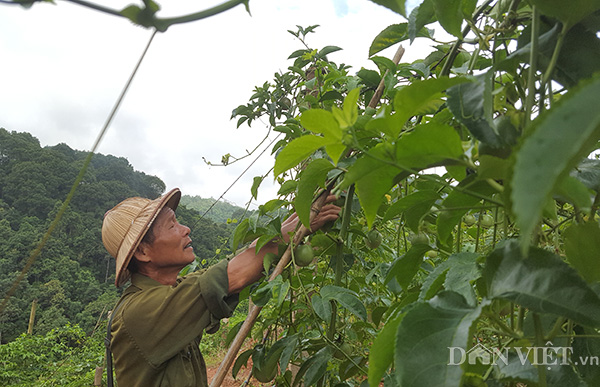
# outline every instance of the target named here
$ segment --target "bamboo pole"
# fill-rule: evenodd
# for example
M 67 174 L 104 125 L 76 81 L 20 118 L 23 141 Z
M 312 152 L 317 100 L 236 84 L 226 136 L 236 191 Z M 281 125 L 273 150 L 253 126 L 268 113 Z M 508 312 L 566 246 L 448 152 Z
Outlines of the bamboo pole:
M 27 334 L 32 334 L 34 325 L 35 317 L 37 306 L 37 299 L 34 299 L 32 303 L 29 321 L 28 326 Z
M 251 303 L 248 314 L 245 320 L 230 346 L 214 377 L 211 382 L 210 387 L 216 387 L 220 386 L 233 363 L 245 339 L 250 332 L 262 308 Z M 291 257 L 291 247 L 297 245 L 310 232 L 304 225 L 300 225 L 292 240 L 269 278 L 269 282 L 281 274 L 290 261 Z M 310 220 L 312 221 L 324 204 L 331 190 L 331 186 L 317 198 L 313 204 L 315 211 L 311 211 L 311 215 Z
M 95 371 L 94 380 L 94 386 L 100 386 L 102 385 L 103 369 L 104 371 L 103 367 L 96 367 Z
M 389 69 L 385 71 L 385 72 L 375 92 L 368 105 L 371 108 L 375 108 L 379 102 L 382 95 L 385 84 L 385 76 L 389 71 Z M 405 51 L 401 44 L 398 49 L 393 58 L 393 61 L 397 66 L 400 61 Z

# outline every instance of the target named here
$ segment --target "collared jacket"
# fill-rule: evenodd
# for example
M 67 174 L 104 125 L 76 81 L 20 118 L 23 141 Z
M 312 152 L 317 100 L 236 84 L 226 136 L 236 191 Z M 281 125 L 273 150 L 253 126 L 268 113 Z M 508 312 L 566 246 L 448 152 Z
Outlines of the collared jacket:
M 211 333 L 218 331 L 220 319 L 231 316 L 238 300 L 237 295 L 228 295 L 227 259 L 209 268 L 180 278 L 174 286 L 163 285 L 156 281 L 140 274 L 133 274 L 130 287 L 124 292 L 112 323 L 112 334 L 111 347 L 115 366 L 116 380 L 119 387 L 166 387 L 201 387 L 208 386 L 205 363 L 198 347 L 204 331 Z

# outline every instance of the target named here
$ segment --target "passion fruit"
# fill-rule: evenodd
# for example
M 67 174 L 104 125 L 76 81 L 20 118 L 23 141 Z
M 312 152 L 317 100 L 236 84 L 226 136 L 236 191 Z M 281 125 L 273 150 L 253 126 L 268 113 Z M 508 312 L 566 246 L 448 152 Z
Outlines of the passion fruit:
M 463 219 L 464 224 L 469 227 L 474 225 L 477 221 L 474 215 L 468 214 Z
M 482 216 L 481 221 L 481 226 L 484 228 L 489 228 L 493 226 L 494 224 L 494 220 L 491 215 L 486 214 Z
M 414 234 L 410 240 L 413 245 L 422 244 L 429 244 L 429 239 L 427 235 L 423 233 L 418 233 L 420 234 Z
M 375 249 L 380 246 L 380 245 L 382 241 L 382 236 L 378 231 L 373 229 L 373 230 L 369 231 L 364 239 L 365 245 L 371 249 Z
M 296 246 L 294 250 L 294 260 L 296 265 L 302 267 L 308 266 L 312 262 L 314 258 L 314 252 L 311 246 L 304 244 Z

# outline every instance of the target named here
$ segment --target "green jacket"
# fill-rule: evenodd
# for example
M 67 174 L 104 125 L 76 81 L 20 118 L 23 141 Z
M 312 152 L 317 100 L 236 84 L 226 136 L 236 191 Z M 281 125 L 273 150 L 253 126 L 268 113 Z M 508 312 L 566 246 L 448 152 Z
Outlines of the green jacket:
M 117 384 L 122 387 L 150 387 L 157 386 L 188 387 L 201 387 L 208 386 L 205 363 L 199 349 L 199 345 L 203 332 L 212 333 L 218 331 L 220 319 L 231 316 L 238 300 L 237 295 L 228 295 L 227 261 L 223 260 L 210 268 L 179 278 L 177 284 L 173 286 L 163 285 L 145 276 L 138 274 L 132 276 L 131 285 L 124 293 L 121 299 L 121 305 L 114 316 L 111 330 L 112 334 L 111 348 L 114 360 Z

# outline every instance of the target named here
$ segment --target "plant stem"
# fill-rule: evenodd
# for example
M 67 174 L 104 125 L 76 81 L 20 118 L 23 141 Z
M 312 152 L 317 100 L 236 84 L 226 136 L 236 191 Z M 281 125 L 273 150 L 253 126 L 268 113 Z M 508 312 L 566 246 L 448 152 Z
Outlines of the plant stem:
M 334 286 L 340 286 L 343 273 L 343 259 L 344 245 L 346 242 L 352 211 L 352 205 L 355 187 L 354 185 L 351 185 L 345 198 L 344 211 L 342 217 L 342 222 L 339 235 L 339 240 L 337 246 L 335 266 L 334 270 L 335 273 Z M 331 299 L 331 315 L 329 325 L 327 332 L 327 337 L 329 340 L 333 340 L 335 336 L 337 315 L 337 305 L 335 301 Z
M 535 332 L 535 339 L 536 347 L 544 347 L 544 338 L 543 329 L 540 317 L 538 313 L 534 313 L 533 316 Z M 547 387 L 546 376 L 546 369 L 544 364 L 538 364 L 537 367 L 539 379 L 539 387 Z
M 535 79 L 537 70 L 536 66 L 537 62 L 538 46 L 539 24 L 540 21 L 539 12 L 536 6 L 533 6 L 532 11 L 532 21 L 531 44 L 527 88 L 528 92 L 525 103 L 525 118 L 524 126 L 527 126 L 531 119 L 531 114 L 534 102 L 535 94 Z

